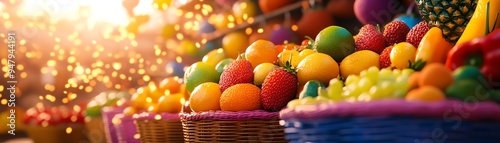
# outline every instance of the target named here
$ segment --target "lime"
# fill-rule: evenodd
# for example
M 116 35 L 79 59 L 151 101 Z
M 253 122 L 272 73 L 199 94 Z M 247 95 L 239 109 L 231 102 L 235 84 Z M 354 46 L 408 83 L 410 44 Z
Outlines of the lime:
M 206 63 L 202 62 L 197 62 L 190 66 L 187 70 L 184 77 L 185 82 L 187 91 L 192 92 L 194 88 L 200 84 L 207 82 L 213 82 L 218 83 L 219 81 L 219 73 L 210 65 Z
M 219 74 L 223 74 L 222 73 L 228 65 L 234 61 L 234 59 L 228 58 L 227 58 L 223 60 L 218 63 L 215 68 L 216 68 L 216 69 Z
M 318 52 L 327 54 L 337 61 L 341 61 L 347 56 L 351 54 L 355 51 L 355 44 L 354 39 L 352 35 L 349 31 L 342 27 L 336 26 L 330 26 L 320 31 L 316 37 L 315 42 L 313 47 Z

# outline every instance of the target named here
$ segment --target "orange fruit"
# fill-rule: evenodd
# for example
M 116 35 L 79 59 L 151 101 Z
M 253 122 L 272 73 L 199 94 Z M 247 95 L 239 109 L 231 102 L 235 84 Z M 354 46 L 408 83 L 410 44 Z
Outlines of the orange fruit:
M 317 80 L 326 85 L 328 85 L 330 80 L 339 76 L 339 68 L 338 64 L 333 58 L 326 54 L 322 53 L 313 53 L 306 57 L 301 61 L 300 62 L 297 67 L 297 76 L 299 84 L 299 85 L 303 85 L 307 82 L 311 80 Z
M 260 88 L 252 84 L 246 83 L 244 84 L 237 84 L 230 87 L 225 90 L 222 94 L 220 98 L 220 106 L 222 111 L 248 111 L 261 109 L 260 92 Z
M 434 86 L 444 91 L 448 86 L 452 84 L 454 80 L 453 77 L 452 72 L 441 63 L 430 63 L 423 68 L 421 72 L 420 77 L 418 82 L 419 86 L 423 86 L 428 85 Z
M 146 101 L 149 95 L 149 94 L 146 93 L 148 92 L 145 92 L 139 89 L 142 89 L 140 88 L 139 87 L 138 92 L 134 93 L 131 98 L 131 106 L 137 109 L 146 109 L 145 107 L 146 105 Z
M 446 97 L 444 93 L 440 89 L 433 86 L 426 85 L 413 90 L 409 91 L 405 98 L 407 102 L 408 101 L 418 101 L 433 102 L 445 100 Z
M 223 37 L 222 42 L 223 48 L 226 55 L 226 57 L 230 58 L 235 59 L 237 58 L 239 54 L 245 53 L 246 49 L 248 46 L 248 37 L 245 33 L 239 32 L 232 32 L 234 33 L 230 33 Z
M 178 113 L 180 112 L 185 101 L 184 96 L 183 94 L 177 93 L 178 94 L 166 95 L 161 97 L 157 105 L 157 112 L 160 113 L 166 112 L 169 113 Z
M 262 63 L 273 63 L 277 60 L 278 54 L 279 53 L 276 48 L 274 44 L 272 42 L 265 40 L 258 40 L 254 42 L 249 46 L 248 47 L 245 52 L 245 58 L 251 63 L 254 68 L 258 65 Z
M 190 107 L 192 111 L 197 112 L 207 111 L 212 110 L 220 110 L 220 99 L 221 93 L 219 84 L 211 82 L 208 82 L 201 84 L 195 88 L 191 94 L 189 99 L 190 103 Z
M 169 93 L 176 93 L 180 92 L 181 86 L 180 82 L 178 77 L 169 77 L 164 79 L 159 83 L 159 87 L 160 91 L 165 92 L 167 89 Z
M 415 72 L 413 73 L 409 76 L 408 81 L 410 87 L 411 88 L 409 89 L 414 88 L 418 87 L 418 82 L 420 78 L 420 72 Z
M 341 76 L 345 79 L 350 75 L 359 75 L 362 71 L 367 69 L 373 66 L 380 68 L 379 59 L 379 54 L 369 50 L 362 50 L 354 53 L 346 57 L 340 64 L 340 72 Z

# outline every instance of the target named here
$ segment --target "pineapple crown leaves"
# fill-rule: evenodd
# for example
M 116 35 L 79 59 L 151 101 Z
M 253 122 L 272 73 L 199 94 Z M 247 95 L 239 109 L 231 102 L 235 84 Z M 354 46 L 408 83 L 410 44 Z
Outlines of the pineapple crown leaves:
M 416 62 L 412 64 L 412 63 L 409 59 L 408 63 L 409 61 L 409 68 L 414 70 L 415 71 L 421 71 L 425 66 L 427 62 L 422 60 L 423 59 L 420 59 L 416 61 Z
M 499 13 L 496 14 L 495 23 L 494 21 L 493 27 L 490 31 L 489 27 L 490 29 L 489 25 L 489 21 L 490 7 L 490 2 L 487 3 L 486 14 L 486 22 L 485 35 L 487 35 L 495 29 L 499 15 Z

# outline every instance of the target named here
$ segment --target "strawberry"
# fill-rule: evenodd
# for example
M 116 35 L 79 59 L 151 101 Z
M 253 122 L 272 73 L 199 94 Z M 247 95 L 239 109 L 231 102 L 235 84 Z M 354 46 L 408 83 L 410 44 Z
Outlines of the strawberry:
M 363 26 L 360 30 L 355 41 L 357 51 L 364 50 L 369 50 L 373 51 L 377 53 L 381 53 L 383 49 L 384 49 L 386 45 L 386 41 L 382 33 L 376 28 L 372 25 L 368 24 L 368 25 Z
M 387 46 L 390 46 L 398 43 L 403 42 L 406 40 L 406 36 L 410 30 L 410 29 L 404 22 L 398 21 L 394 21 L 389 23 L 384 27 L 384 29 L 383 36 L 385 37 Z
M 430 27 L 428 25 L 426 21 L 422 21 L 413 27 L 406 36 L 406 41 L 412 44 L 413 46 L 418 47 L 418 44 L 419 46 L 421 40 L 425 34 L 429 31 Z
M 294 99 L 297 92 L 298 81 L 294 71 L 290 65 L 288 61 L 284 68 L 278 68 L 270 72 L 266 77 L 262 85 L 261 92 L 261 98 L 262 106 L 264 110 L 273 111 L 278 111 L 287 105 L 288 102 Z
M 219 83 L 221 91 L 223 92 L 228 88 L 233 85 L 241 83 L 252 83 L 254 78 L 253 69 L 253 68 L 250 62 L 246 60 L 241 60 L 241 59 L 233 62 L 229 65 L 227 67 L 221 74 Z
M 390 54 L 392 50 L 393 46 L 388 46 L 390 47 L 385 48 L 380 55 L 379 61 L 380 65 L 381 68 L 385 68 L 390 66 L 391 64 L 390 58 Z

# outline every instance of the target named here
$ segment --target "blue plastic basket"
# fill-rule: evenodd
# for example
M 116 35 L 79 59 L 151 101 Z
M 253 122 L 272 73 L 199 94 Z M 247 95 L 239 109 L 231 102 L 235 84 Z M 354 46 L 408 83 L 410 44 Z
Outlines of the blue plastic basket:
M 458 104 L 463 105 L 455 101 L 451 101 L 430 106 L 436 110 L 430 111 L 437 116 L 426 115 L 426 117 L 419 116 L 417 112 L 412 112 L 412 110 L 419 109 L 426 104 L 415 104 L 402 106 L 394 106 L 400 109 L 388 110 L 385 105 L 396 103 L 396 102 L 407 103 L 403 101 L 384 101 L 379 103 L 371 103 L 364 108 L 362 105 L 352 105 L 352 103 L 344 106 L 336 104 L 331 106 L 342 106 L 341 108 L 335 107 L 330 108 L 326 105 L 303 107 L 300 109 L 288 109 L 281 112 L 284 122 L 285 131 L 287 140 L 293 143 L 313 142 L 318 143 L 322 142 L 335 143 L 442 143 L 500 143 L 500 122 L 498 118 L 500 107 L 495 107 L 490 103 L 484 103 L 485 105 L 479 105 L 477 110 L 489 110 L 491 114 L 475 114 L 471 112 L 462 112 L 469 118 L 457 118 L 459 114 L 449 114 L 451 110 L 445 109 L 451 109 Z M 360 114 L 370 114 L 364 110 L 371 108 L 375 113 L 378 110 L 387 110 L 383 115 L 378 116 L 374 113 L 366 116 Z M 377 104 L 381 104 L 381 109 L 372 108 Z M 409 114 L 401 114 L 406 110 Z M 358 104 L 367 104 L 365 103 L 355 103 Z

